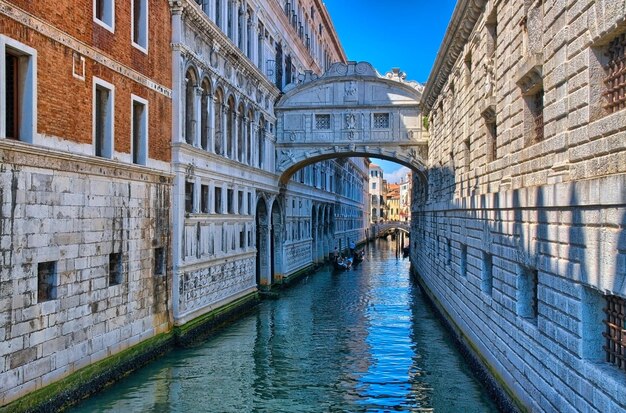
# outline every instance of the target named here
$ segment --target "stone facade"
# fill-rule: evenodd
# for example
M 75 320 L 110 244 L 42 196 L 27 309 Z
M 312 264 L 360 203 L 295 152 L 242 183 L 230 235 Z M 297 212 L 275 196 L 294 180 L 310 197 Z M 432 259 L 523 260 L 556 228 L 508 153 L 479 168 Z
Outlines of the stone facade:
M 168 173 L 170 158 L 170 125 L 171 111 L 170 28 L 156 23 L 170 18 L 166 0 L 148 3 L 137 0 L 135 20 L 130 3 L 106 1 L 95 16 L 93 1 L 38 2 L 0 1 L 0 253 L 0 406 L 65 377 L 78 370 L 171 329 L 170 279 L 170 206 L 172 178 Z
M 626 17 L 622 3 L 611 0 L 539 2 L 465 1 L 459 1 L 422 99 L 430 124 L 429 167 L 426 186 L 415 175 L 411 258 L 423 284 L 464 339 L 519 405 L 531 411 L 579 412 L 584 411 L 622 412 L 626 407 L 624 344 L 606 337 L 624 337 L 624 302 L 626 291 L 626 141 L 624 137 L 623 85 L 615 79 L 612 58 L 622 50 Z
M 173 208 L 174 316 L 176 325 L 182 325 L 215 308 L 262 289 L 267 289 L 325 259 L 335 243 L 348 245 L 348 239 L 360 241 L 366 237 L 362 217 L 363 201 L 363 160 L 341 162 L 327 161 L 307 166 L 281 182 L 276 170 L 276 139 L 277 121 L 273 106 L 283 89 L 289 84 L 301 81 L 305 71 L 320 73 L 336 61 L 346 60 L 324 6 L 318 1 L 291 2 L 259 1 L 193 1 L 170 1 L 173 31 L 173 168 L 176 173 Z
M 369 184 L 370 206 L 371 213 L 370 218 L 373 225 L 383 220 L 386 219 L 385 212 L 386 206 L 384 200 L 383 171 L 381 167 L 375 164 L 370 164 L 369 171 Z

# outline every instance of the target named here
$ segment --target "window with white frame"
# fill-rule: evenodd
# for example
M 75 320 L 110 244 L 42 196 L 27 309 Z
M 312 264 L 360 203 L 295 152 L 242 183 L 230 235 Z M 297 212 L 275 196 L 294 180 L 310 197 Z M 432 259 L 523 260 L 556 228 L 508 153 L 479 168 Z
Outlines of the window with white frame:
M 134 46 L 147 53 L 148 45 L 148 0 L 132 0 L 132 41 Z
M 113 153 L 114 119 L 114 88 L 112 84 L 94 77 L 93 112 L 93 134 L 94 154 L 100 157 L 111 158 Z
M 115 0 L 94 0 L 93 7 L 93 21 L 102 26 L 113 33 L 115 24 L 115 19 L 114 4 Z
M 132 123 L 131 127 L 132 139 L 131 149 L 132 153 L 132 162 L 136 164 L 147 165 L 148 151 L 148 104 L 147 100 L 134 95 L 131 96 L 132 110 L 131 116 L 132 118 Z
M 36 50 L 5 36 L 0 35 L 0 73 L 5 73 L 0 79 L 0 137 L 32 142 L 36 131 L 37 105 L 37 89 L 36 84 L 37 70 L 36 66 L 37 54 Z

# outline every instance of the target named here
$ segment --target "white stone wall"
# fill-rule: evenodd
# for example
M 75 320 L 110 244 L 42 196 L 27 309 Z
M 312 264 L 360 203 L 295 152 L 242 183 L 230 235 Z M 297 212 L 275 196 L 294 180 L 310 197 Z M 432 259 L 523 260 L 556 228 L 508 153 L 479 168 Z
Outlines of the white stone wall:
M 594 114 L 601 106 L 591 100 L 605 87 L 601 80 L 603 71 L 593 61 L 607 42 L 623 31 L 626 14 L 613 0 L 545 2 L 538 8 L 528 2 L 524 8 L 513 2 L 489 2 L 479 14 L 476 26 L 466 39 L 453 36 L 443 54 L 454 59 L 439 91 L 436 75 L 428 81 L 434 86 L 425 92 L 425 100 L 431 104 L 428 191 L 415 177 L 412 241 L 415 268 L 449 317 L 516 398 L 531 411 L 624 411 L 626 407 L 626 372 L 605 361 L 603 345 L 605 294 L 626 297 L 626 142 L 623 132 L 626 120 L 623 109 L 614 114 Z M 524 89 L 537 80 L 536 72 L 543 88 L 544 139 L 533 144 Z M 491 159 L 486 118 L 495 116 L 497 128 L 496 157 Z M 532 271 L 537 273 L 536 295 L 537 313 L 532 312 Z M 490 45 L 489 24 L 497 24 L 495 49 Z M 459 10 L 470 2 L 459 2 Z M 466 18 L 475 12 L 464 11 Z
M 58 152 L 4 140 L 0 140 L 0 249 L 2 257 L 0 263 L 0 405 L 55 381 L 79 369 L 116 353 L 168 329 L 170 325 L 168 279 L 171 275 L 168 270 L 170 177 L 154 170 Z M 38 295 L 38 263 L 57 262 L 53 285 L 57 297 L 43 302 Z M 122 279 L 119 285 L 109 284 L 109 253 L 122 253 Z M 164 274 L 155 276 L 154 250 L 158 246 L 165 250 Z

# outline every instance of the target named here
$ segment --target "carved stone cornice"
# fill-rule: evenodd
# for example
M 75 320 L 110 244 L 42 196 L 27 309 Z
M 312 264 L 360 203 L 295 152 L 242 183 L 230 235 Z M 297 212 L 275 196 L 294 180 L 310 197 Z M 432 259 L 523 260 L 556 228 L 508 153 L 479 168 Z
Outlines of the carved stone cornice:
M 209 39 L 212 39 L 219 44 L 219 50 L 225 58 L 230 57 L 237 57 L 236 62 L 231 62 L 231 64 L 238 63 L 239 66 L 254 76 L 270 93 L 276 97 L 280 94 L 280 90 L 268 80 L 265 76 L 247 57 L 243 56 L 243 52 L 238 49 L 231 41 L 205 14 L 197 3 L 190 0 L 171 0 L 170 5 L 172 13 L 179 7 L 182 7 L 183 17 L 187 22 L 199 30 L 202 34 L 206 35 L 205 42 L 210 43 Z
M 425 87 L 421 103 L 424 113 L 428 114 L 432 108 L 438 96 L 445 85 L 459 57 L 463 51 L 466 43 L 469 41 L 473 30 L 479 18 L 485 7 L 487 0 L 459 0 L 455 9 L 450 23 Z

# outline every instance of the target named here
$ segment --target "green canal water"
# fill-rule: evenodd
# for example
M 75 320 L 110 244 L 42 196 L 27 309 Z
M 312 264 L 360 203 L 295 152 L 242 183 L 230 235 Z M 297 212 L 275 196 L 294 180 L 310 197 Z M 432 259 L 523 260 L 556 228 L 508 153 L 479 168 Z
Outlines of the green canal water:
M 291 288 L 283 291 L 279 300 L 262 302 L 252 313 L 229 326 L 195 348 L 174 351 L 122 380 L 110 388 L 75 407 L 72 412 L 425 412 L 496 412 L 496 408 L 453 345 L 452 338 L 429 307 L 419 289 L 410 278 L 408 259 L 396 258 L 393 242 L 380 240 L 366 248 L 366 260 L 353 270 L 339 273 L 326 269 L 307 277 Z

